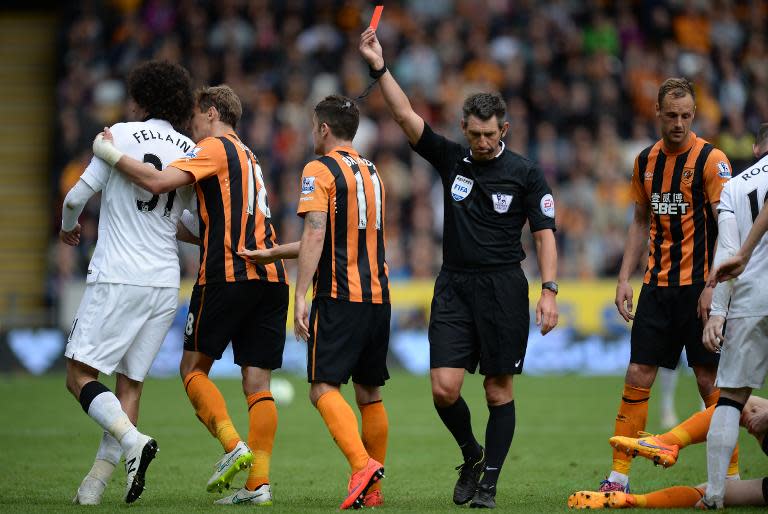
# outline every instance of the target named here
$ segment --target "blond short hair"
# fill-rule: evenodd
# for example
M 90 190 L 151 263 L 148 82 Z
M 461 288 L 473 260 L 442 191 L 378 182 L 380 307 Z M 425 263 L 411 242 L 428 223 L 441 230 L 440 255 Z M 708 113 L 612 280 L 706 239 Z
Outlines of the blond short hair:
M 692 82 L 685 78 L 668 78 L 661 85 L 658 92 L 658 103 L 661 107 L 663 99 L 669 94 L 674 98 L 681 98 L 687 95 L 691 96 L 695 104 L 695 95 Z
M 195 99 L 197 108 L 202 112 L 206 111 L 211 107 L 215 107 L 219 113 L 221 121 L 235 128 L 242 115 L 242 105 L 240 100 L 236 93 L 228 85 L 220 85 L 200 88 L 196 93 Z

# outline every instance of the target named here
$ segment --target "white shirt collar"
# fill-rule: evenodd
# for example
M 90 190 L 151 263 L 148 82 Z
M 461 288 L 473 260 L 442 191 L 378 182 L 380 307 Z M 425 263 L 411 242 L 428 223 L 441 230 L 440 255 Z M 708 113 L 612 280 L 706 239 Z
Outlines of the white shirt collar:
M 494 159 L 497 158 L 504 152 L 505 148 L 505 143 L 502 141 L 500 141 L 501 147 L 499 151 L 494 157 Z M 471 149 L 469 150 L 470 156 L 472 156 L 472 152 Z

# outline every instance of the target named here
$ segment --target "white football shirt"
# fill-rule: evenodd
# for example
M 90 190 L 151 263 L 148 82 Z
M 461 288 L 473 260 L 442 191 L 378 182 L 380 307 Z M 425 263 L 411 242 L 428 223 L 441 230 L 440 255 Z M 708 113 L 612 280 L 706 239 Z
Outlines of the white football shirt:
M 97 244 L 89 265 L 87 281 L 161 287 L 180 287 L 180 272 L 176 234 L 178 221 L 184 208 L 196 212 L 195 193 L 190 185 L 168 193 L 154 195 L 131 182 L 120 172 L 94 156 L 81 177 L 92 189 L 102 192 Z M 118 123 L 111 128 L 115 146 L 124 154 L 162 169 L 194 148 L 192 140 L 175 130 L 169 122 L 157 118 L 141 122 Z
M 764 156 L 759 161 L 728 181 L 723 188 L 718 208 L 720 212 L 734 214 L 738 228 L 738 245 L 735 250 L 745 241 L 754 221 L 768 197 L 768 156 Z M 764 236 L 755 248 L 754 252 L 743 273 L 733 281 L 727 318 L 735 318 L 768 315 L 768 244 L 768 239 Z M 719 287 L 728 285 L 719 283 Z

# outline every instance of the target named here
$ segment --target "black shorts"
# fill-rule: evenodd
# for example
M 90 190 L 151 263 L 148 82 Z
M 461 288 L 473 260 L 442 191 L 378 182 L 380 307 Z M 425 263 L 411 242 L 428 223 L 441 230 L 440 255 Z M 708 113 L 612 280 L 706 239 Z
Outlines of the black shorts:
M 640 293 L 631 333 L 631 363 L 659 366 L 671 369 L 676 368 L 683 348 L 685 347 L 689 366 L 711 365 L 717 367 L 719 355 L 709 352 L 702 344 L 703 325 L 697 314 L 698 299 L 704 287 L 704 283 L 684 286 L 664 287 L 644 284 Z
M 266 369 L 281 368 L 286 336 L 286 323 L 289 289 L 287 284 L 255 280 L 250 280 L 232 283 L 219 283 L 194 286 L 185 328 L 184 350 L 200 352 L 216 360 L 220 359 L 228 344 L 232 342 L 235 363 L 241 366 L 248 366 Z
M 382 386 L 389 377 L 386 361 L 389 343 L 391 310 L 391 304 L 375 304 L 364 302 L 352 302 L 326 297 L 318 297 L 312 303 L 309 321 L 309 340 L 307 346 L 307 376 L 309 382 L 324 382 L 336 384 L 348 383 L 350 376 L 354 383 L 369 386 Z
M 507 270 L 490 272 L 458 272 L 441 270 L 436 280 L 429 324 L 430 368 L 464 368 L 473 374 L 479 361 L 481 375 L 518 374 L 522 372 L 528 339 L 530 318 L 527 280 L 521 268 L 518 266 Z

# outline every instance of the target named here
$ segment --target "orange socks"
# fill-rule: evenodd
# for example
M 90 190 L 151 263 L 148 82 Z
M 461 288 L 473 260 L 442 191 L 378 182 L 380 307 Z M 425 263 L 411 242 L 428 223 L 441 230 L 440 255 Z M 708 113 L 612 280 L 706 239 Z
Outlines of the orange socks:
M 696 413 L 666 433 L 658 436 L 658 439 L 666 444 L 678 445 L 681 449 L 692 444 L 700 443 L 706 441 L 707 434 L 712 416 L 716 405 L 712 405 L 705 410 Z
M 701 397 L 704 403 L 706 409 L 714 405 L 716 405 L 720 395 L 720 389 L 715 389 L 714 391 L 705 397 Z
M 186 392 L 196 412 L 197 416 L 213 436 L 221 442 L 225 452 L 232 451 L 241 439 L 233 425 L 227 411 L 224 399 L 220 392 L 206 374 L 200 371 L 194 371 L 186 376 L 183 381 Z
M 687 419 L 666 433 L 657 437 L 662 443 L 678 445 L 681 449 L 692 444 L 702 443 L 706 441 L 710 423 L 720 394 L 719 388 L 702 399 L 707 408 L 703 411 L 698 412 Z M 739 448 L 737 444 L 733 452 L 727 473 L 731 477 L 739 474 L 739 467 L 738 462 Z
M 635 387 L 625 384 L 622 399 L 616 419 L 615 426 L 614 435 L 619 436 L 638 437 L 638 432 L 644 430 L 647 418 L 648 410 L 648 402 L 650 394 L 650 389 Z M 612 471 L 626 475 L 628 475 L 631 465 L 632 457 L 623 452 L 614 449 L 613 454 L 613 462 Z
M 634 499 L 634 506 L 644 508 L 673 508 L 692 507 L 703 497 L 704 492 L 698 488 L 686 486 L 675 486 L 669 488 L 642 495 L 636 494 L 627 495 Z
M 363 469 L 367 464 L 369 457 L 358 432 L 358 426 L 357 419 L 353 411 L 338 390 L 333 390 L 323 394 L 317 401 L 316 406 L 334 440 L 344 454 L 348 461 L 353 473 Z
M 249 490 L 254 490 L 264 484 L 269 483 L 269 473 L 271 456 L 277 427 L 277 411 L 274 400 L 270 391 L 263 391 L 247 395 L 249 419 L 248 445 L 253 453 L 254 458 L 245 487 Z
M 367 404 L 359 405 L 362 419 L 362 441 L 365 449 L 370 457 L 383 464 L 385 461 L 388 438 L 388 417 L 382 401 L 378 400 Z M 381 481 L 377 481 L 368 491 L 380 489 L 381 485 Z

